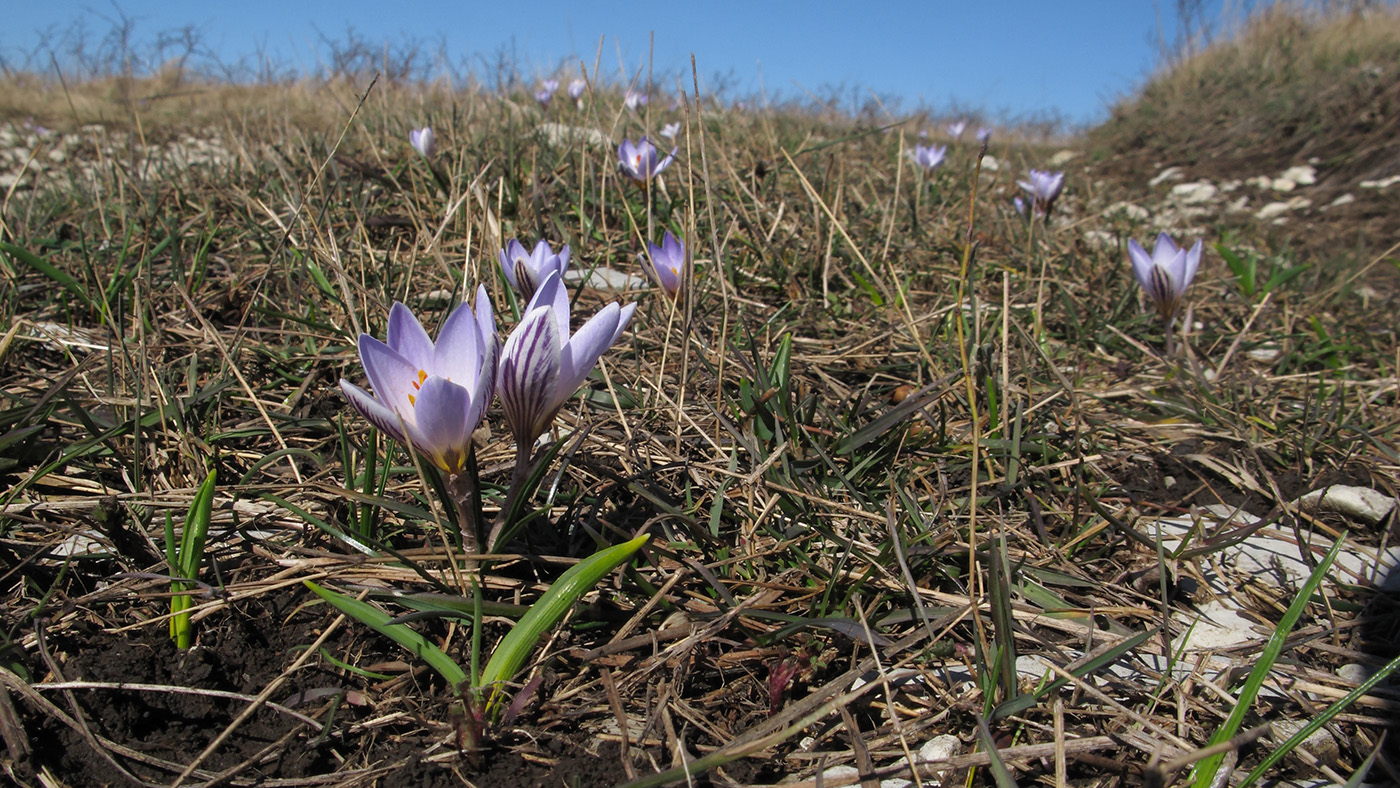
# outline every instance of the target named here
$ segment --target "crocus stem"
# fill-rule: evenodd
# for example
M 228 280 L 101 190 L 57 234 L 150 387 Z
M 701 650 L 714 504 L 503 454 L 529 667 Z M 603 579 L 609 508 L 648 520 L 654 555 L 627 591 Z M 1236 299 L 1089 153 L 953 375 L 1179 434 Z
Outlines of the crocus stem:
M 487 543 L 488 550 L 500 546 L 496 543 L 509 524 L 508 520 L 519 496 L 523 493 L 532 467 L 531 457 L 532 444 L 528 442 L 518 442 L 514 466 L 506 499 L 492 528 Z
M 1174 354 L 1174 316 L 1168 316 L 1165 320 L 1165 354 L 1167 358 L 1171 358 Z
M 463 549 L 470 554 L 479 554 L 479 502 L 475 475 L 470 469 L 459 473 L 449 473 L 446 478 L 446 486 L 448 494 L 455 506 Z

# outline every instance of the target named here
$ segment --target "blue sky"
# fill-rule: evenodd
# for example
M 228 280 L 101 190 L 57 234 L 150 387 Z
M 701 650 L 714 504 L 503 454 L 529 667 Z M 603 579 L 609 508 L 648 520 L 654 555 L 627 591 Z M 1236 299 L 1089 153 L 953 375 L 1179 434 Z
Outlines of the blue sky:
M 322 39 L 344 41 L 350 28 L 367 40 L 397 44 L 419 39 L 434 51 L 441 42 L 451 61 L 483 69 L 503 54 L 514 60 L 523 76 L 532 79 L 598 59 L 601 73 L 617 82 L 645 69 L 654 33 L 653 74 L 690 77 L 689 57 L 695 54 L 703 90 L 715 90 L 723 74 L 732 98 L 756 96 L 764 89 L 772 97 L 895 97 L 906 112 L 922 107 L 949 115 L 959 108 L 1014 118 L 1054 112 L 1076 125 L 1103 119 L 1111 102 L 1141 84 L 1157 61 L 1153 41 L 1160 28 L 1172 39 L 1177 29 L 1173 0 L 1020 0 L 838 3 L 755 0 L 701 3 L 545 2 L 484 2 L 396 3 L 366 0 L 229 0 L 210 4 L 157 0 L 89 1 L 14 2 L 0 31 L 0 55 L 11 68 L 35 51 L 45 32 L 60 35 L 81 23 L 93 43 L 101 40 L 121 13 L 132 22 L 137 51 L 164 32 L 191 25 L 216 57 L 228 63 L 263 52 L 281 64 L 310 70 L 324 64 L 328 50 Z M 1205 0 L 1208 15 L 1217 15 L 1221 0 Z

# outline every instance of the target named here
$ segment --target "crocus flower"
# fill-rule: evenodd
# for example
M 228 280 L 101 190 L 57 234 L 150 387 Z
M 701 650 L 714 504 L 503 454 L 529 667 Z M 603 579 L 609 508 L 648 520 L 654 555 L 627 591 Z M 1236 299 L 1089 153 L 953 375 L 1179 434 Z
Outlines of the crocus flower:
M 542 81 L 541 85 L 541 89 L 548 92 L 552 95 L 559 88 L 559 81 L 555 79 L 547 79 Z
M 627 107 L 634 110 L 641 106 L 647 105 L 649 98 L 645 93 L 641 93 L 628 88 L 625 94 L 624 102 Z
M 557 272 L 561 277 L 567 268 L 570 254 L 570 246 L 564 245 L 556 255 L 546 240 L 540 240 L 531 252 L 527 252 L 524 246 L 518 240 L 512 239 L 503 250 L 499 252 L 499 259 L 504 273 L 511 286 L 527 300 L 531 298 L 545 278 L 552 272 Z
M 681 127 L 680 122 L 672 122 L 663 126 L 659 133 L 663 137 L 670 139 L 674 139 L 679 132 Z
M 568 93 L 571 98 L 577 100 L 581 98 L 587 87 L 587 82 L 581 78 L 576 78 L 570 82 L 568 89 Z
M 674 159 L 679 148 L 674 148 L 668 156 L 658 162 L 658 150 L 645 136 L 635 144 L 625 137 L 618 148 L 619 161 L 624 174 L 640 185 L 645 188 L 652 178 L 664 171 Z
M 636 307 L 635 303 L 622 307 L 615 302 L 608 304 L 575 333 L 571 334 L 568 294 L 558 273 L 549 273 L 530 301 L 521 320 L 505 342 L 497 375 L 497 383 L 506 421 L 520 449 L 528 450 L 550 425 L 558 412 L 584 381 L 601 356 L 620 336 L 628 324 Z
M 1018 185 L 1030 195 L 1034 212 L 1041 216 L 1047 216 L 1052 208 L 1063 187 L 1064 172 L 1057 172 L 1043 171 L 1031 169 L 1028 181 L 1017 181 Z
M 1020 214 L 1023 219 L 1028 218 L 1026 202 L 1019 196 L 1015 196 L 1012 201 L 1014 207 L 1018 214 Z
M 979 127 L 976 133 L 976 138 L 979 143 L 987 143 L 992 134 L 992 128 L 983 126 L 985 127 Z
M 1128 250 L 1135 276 L 1146 293 L 1156 306 L 1160 316 L 1165 320 L 1170 320 L 1174 315 L 1181 298 L 1195 276 L 1201 260 L 1202 242 L 1199 238 L 1189 251 L 1180 248 L 1164 231 L 1158 237 L 1151 255 L 1134 239 L 1129 240 Z
M 660 246 L 647 242 L 648 253 L 640 256 L 641 264 L 648 277 L 665 290 L 668 295 L 675 296 L 679 291 L 683 283 L 686 264 L 686 250 L 683 242 L 667 231 Z
M 965 121 L 959 121 L 948 124 L 947 129 L 948 133 L 955 139 L 960 139 L 965 131 L 967 125 Z
M 435 152 L 436 146 L 434 133 L 430 126 L 425 128 L 411 130 L 409 133 L 409 140 L 412 146 L 425 158 L 432 158 Z
M 491 306 L 484 285 L 477 290 L 475 312 L 464 303 L 451 312 L 435 343 L 405 305 L 395 302 L 389 315 L 387 343 L 362 333 L 358 341 L 359 355 L 374 395 L 342 378 L 339 385 L 346 398 L 373 426 L 409 445 L 421 456 L 450 475 L 463 472 L 474 434 L 495 388 L 499 348 Z
M 943 163 L 947 150 L 946 146 L 929 146 L 917 145 L 911 150 L 906 152 L 914 162 L 926 171 L 931 171 Z

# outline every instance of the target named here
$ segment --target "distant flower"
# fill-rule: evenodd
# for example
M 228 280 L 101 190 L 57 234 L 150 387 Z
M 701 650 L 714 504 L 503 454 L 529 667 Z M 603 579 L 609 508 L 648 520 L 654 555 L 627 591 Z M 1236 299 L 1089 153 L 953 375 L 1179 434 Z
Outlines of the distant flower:
M 735 105 L 735 110 L 741 113 L 747 110 L 748 106 L 746 101 L 738 101 Z
M 568 93 L 570 97 L 576 100 L 580 99 L 584 93 L 587 87 L 587 82 L 581 78 L 576 78 L 569 83 L 568 89 Z
M 646 106 L 650 98 L 644 93 L 638 92 L 628 88 L 625 94 L 624 101 L 627 107 L 634 110 L 641 106 Z
M 1174 316 L 1179 302 L 1195 275 L 1200 264 L 1202 252 L 1202 241 L 1198 239 L 1189 251 L 1181 249 L 1164 231 L 1158 237 L 1151 256 L 1134 238 L 1129 241 L 1128 250 L 1135 276 L 1150 299 L 1154 302 L 1161 317 L 1168 320 Z
M 396 302 L 390 311 L 386 343 L 362 333 L 358 339 L 359 355 L 374 395 L 343 379 L 339 383 L 344 396 L 376 428 L 407 444 L 441 470 L 454 475 L 464 470 L 472 439 L 495 387 L 499 349 L 491 305 L 483 285 L 476 294 L 475 312 L 464 303 L 451 312 L 435 344 L 407 307 Z
M 409 133 L 409 140 L 412 146 L 425 158 L 432 158 L 436 150 L 435 137 L 433 130 L 429 126 L 424 128 L 411 130 Z
M 992 134 L 992 128 L 983 126 L 985 127 L 979 127 L 976 133 L 976 138 L 978 142 L 984 144 L 988 142 Z
M 955 139 L 960 139 L 964 133 L 967 125 L 966 121 L 959 121 L 948 124 L 947 129 L 948 133 Z
M 918 132 L 918 137 L 921 139 L 928 139 L 929 135 L 929 131 L 926 129 L 920 129 Z
M 932 171 L 943 163 L 947 150 L 946 146 L 929 146 L 917 145 L 906 153 L 920 167 L 926 171 Z
M 558 81 L 552 79 L 543 81 L 541 87 L 535 94 L 536 101 L 543 107 L 547 107 L 558 88 Z
M 663 137 L 670 139 L 674 139 L 679 132 L 681 127 L 680 122 L 672 122 L 663 126 L 659 133 Z
M 674 148 L 668 156 L 658 162 L 658 151 L 646 137 L 642 137 L 635 145 L 628 139 L 624 138 L 618 149 L 619 161 L 624 174 L 640 185 L 646 187 L 652 178 L 664 171 L 673 161 L 679 148 Z
M 675 296 L 682 287 L 686 265 L 686 250 L 683 242 L 667 231 L 660 246 L 647 242 L 648 253 L 640 256 L 642 267 L 650 279 L 664 289 L 668 295 Z
M 1047 216 L 1063 188 L 1064 172 L 1043 171 L 1031 169 L 1028 181 L 1017 181 L 1018 185 L 1031 197 L 1033 209 L 1036 215 Z
M 1024 200 L 1019 196 L 1015 196 L 1012 201 L 1015 209 L 1022 218 L 1028 218 L 1027 210 L 1027 206 Z
M 541 284 L 526 308 L 524 316 L 506 341 L 498 370 L 497 385 L 505 417 L 518 446 L 530 446 L 549 427 L 557 413 L 585 380 L 601 356 L 622 334 L 635 311 L 636 303 L 623 307 L 610 302 L 575 333 L 570 333 L 569 297 L 558 274 L 552 272 Z
M 570 255 L 569 245 L 564 245 L 558 254 L 554 254 L 547 240 L 540 240 L 531 252 L 527 252 L 524 246 L 518 240 L 512 239 L 503 250 L 499 252 L 499 259 L 506 277 L 510 284 L 525 299 L 530 299 L 544 279 L 552 272 L 556 272 L 562 277 L 567 268 Z

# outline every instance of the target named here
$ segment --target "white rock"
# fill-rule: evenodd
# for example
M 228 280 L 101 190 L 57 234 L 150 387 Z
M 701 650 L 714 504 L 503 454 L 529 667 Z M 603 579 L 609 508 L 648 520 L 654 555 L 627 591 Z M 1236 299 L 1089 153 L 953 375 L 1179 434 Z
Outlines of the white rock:
M 1105 209 L 1102 213 L 1103 218 L 1112 218 L 1121 216 L 1134 220 L 1143 221 L 1150 218 L 1150 212 L 1146 209 L 1133 203 L 1125 202 L 1117 202 Z
M 419 305 L 425 308 L 439 308 L 451 304 L 456 296 L 456 292 L 448 289 L 436 289 L 426 293 L 419 298 Z
M 945 734 L 934 737 L 919 748 L 918 756 L 921 761 L 936 761 L 949 759 L 961 753 L 962 749 L 962 742 L 958 737 L 950 734 Z
M 1246 356 L 1256 361 L 1264 363 L 1271 363 L 1277 360 L 1281 354 L 1281 350 L 1276 347 L 1259 347 L 1246 351 Z
M 1228 203 L 1226 207 L 1227 211 L 1234 213 L 1246 212 L 1249 201 L 1248 195 L 1243 195 Z
M 1368 524 L 1377 524 L 1390 514 L 1397 504 L 1396 500 L 1390 496 L 1370 488 L 1344 485 L 1334 485 L 1327 488 L 1310 492 L 1299 498 L 1296 502 L 1300 509 L 1308 513 L 1327 512 L 1339 513 Z
M 1084 240 L 1091 246 L 1097 249 L 1105 249 L 1112 248 L 1117 246 L 1117 239 L 1115 235 L 1106 231 L 1096 230 L 1089 230 L 1084 233 Z
M 1245 180 L 1245 185 L 1257 189 L 1269 189 L 1272 185 L 1272 179 L 1267 176 L 1262 175 L 1249 178 Z
M 988 155 L 983 157 L 981 166 L 984 171 L 997 172 L 1000 168 L 1000 161 L 993 156 Z
M 1255 623 L 1227 605 L 1221 600 L 1213 600 L 1198 607 L 1201 616 L 1194 617 L 1194 626 L 1173 642 L 1173 650 L 1190 652 L 1218 650 L 1242 644 L 1259 638 L 1260 634 L 1255 631 Z
M 854 786 L 860 783 L 860 772 L 855 766 L 842 765 L 829 768 L 822 772 L 820 776 L 820 784 L 834 788 L 841 786 Z M 912 784 L 907 780 L 894 778 L 881 780 L 879 784 L 881 788 L 909 788 Z
M 623 290 L 639 289 L 647 286 L 647 280 L 643 277 L 619 271 L 606 267 L 599 267 L 590 271 L 583 269 L 571 269 L 565 273 L 564 278 L 566 282 L 571 283 L 584 282 L 584 286 L 600 289 Z
M 1298 184 L 1292 180 L 1287 178 L 1280 177 L 1272 180 L 1270 184 L 1270 188 L 1275 191 L 1285 192 L 1290 191 L 1296 188 Z
M 1181 180 L 1184 176 L 1181 167 L 1173 166 L 1165 169 L 1160 172 L 1153 178 L 1149 182 L 1149 186 L 1157 186 L 1168 181 L 1177 180 Z
M 1323 764 L 1329 766 L 1335 764 L 1340 754 L 1338 744 L 1324 726 L 1304 739 L 1300 746 L 1316 757 Z M 1306 722 L 1295 720 L 1279 720 L 1271 723 L 1272 733 L 1271 738 L 1277 746 L 1305 728 Z
M 1355 197 L 1350 193 L 1344 193 L 1336 198 L 1326 206 L 1328 208 L 1337 207 L 1355 202 Z
M 1289 180 L 1300 186 L 1308 186 L 1316 183 L 1316 168 L 1309 165 L 1292 166 L 1280 175 L 1280 178 Z
M 1375 671 L 1368 666 L 1357 663 L 1348 663 L 1338 668 L 1336 672 L 1339 678 L 1358 685 L 1366 681 Z
M 1239 189 L 1243 182 L 1238 179 L 1225 180 L 1219 184 L 1219 188 L 1222 193 L 1231 193 Z
M 49 151 L 47 155 L 49 160 L 55 163 L 63 163 L 66 159 L 66 152 L 58 147 Z
M 1051 167 L 1062 167 L 1069 162 L 1081 155 L 1080 151 L 1075 151 L 1066 149 L 1058 152 L 1052 156 L 1049 163 Z
M 1285 202 L 1271 202 L 1260 209 L 1255 213 L 1255 217 L 1259 220 L 1264 221 L 1280 217 L 1287 213 L 1290 209 L 1289 203 Z
M 609 138 L 601 131 L 597 129 L 571 126 L 558 123 L 544 123 L 539 128 L 549 142 L 555 145 L 571 144 L 580 142 L 599 147 L 609 147 Z
M 1208 202 L 1215 198 L 1218 191 L 1217 187 L 1210 183 L 1205 181 L 1201 182 L 1179 184 L 1173 187 L 1170 192 L 1170 198 L 1183 205 L 1196 205 Z
M 1385 189 L 1400 182 L 1400 175 L 1396 175 L 1377 180 L 1364 180 L 1359 183 L 1361 188 L 1380 189 Z

